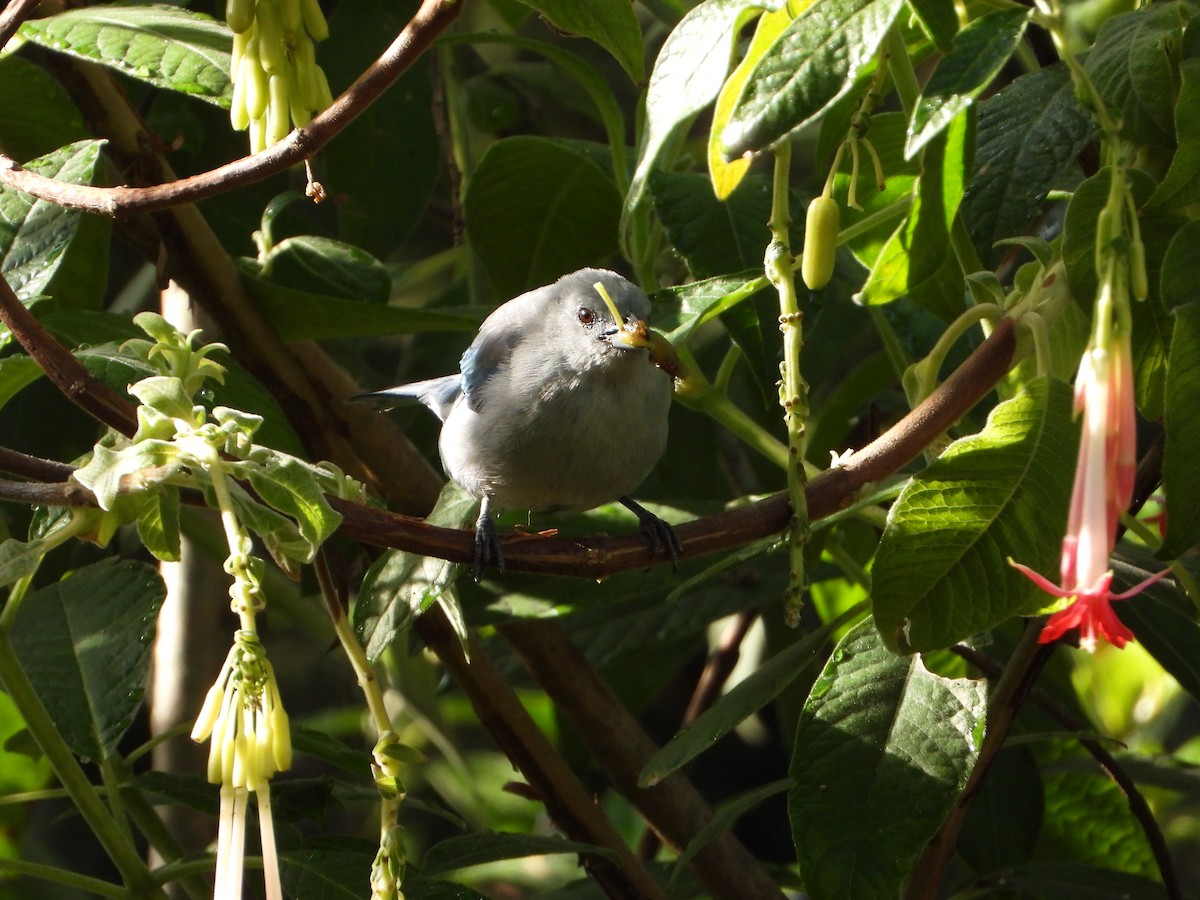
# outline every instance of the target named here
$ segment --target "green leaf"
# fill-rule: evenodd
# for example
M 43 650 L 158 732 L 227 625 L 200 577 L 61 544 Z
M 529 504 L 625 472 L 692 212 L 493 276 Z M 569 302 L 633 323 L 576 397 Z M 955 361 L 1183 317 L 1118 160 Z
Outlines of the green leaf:
M 174 444 L 161 440 L 143 440 L 116 451 L 102 445 L 96 445 L 91 460 L 84 466 L 73 473 L 74 479 L 92 491 L 102 509 L 112 509 L 122 491 L 144 490 L 171 476 L 181 468 L 178 449 Z M 138 474 L 138 479 L 127 478 Z
M 1180 62 L 1180 86 L 1174 112 L 1175 135 L 1178 145 L 1167 172 L 1146 205 L 1153 209 L 1175 209 L 1200 201 L 1200 150 L 1200 59 L 1190 58 Z
M 970 111 L 966 109 L 924 152 L 921 174 L 907 219 L 897 228 L 879 253 L 867 282 L 857 298 L 866 305 L 883 305 L 905 296 L 950 322 L 963 310 L 962 274 L 950 244 L 950 231 L 963 195 L 972 129 Z
M 280 853 L 282 883 L 286 896 L 295 900 L 359 900 L 370 895 L 370 871 L 376 849 L 362 843 L 353 846 L 348 843 L 321 842 L 299 849 Z M 415 900 L 419 900 L 419 895 L 413 895 Z
M 1042 379 L 1032 382 L 1020 395 L 995 407 L 981 433 L 954 442 L 939 459 L 911 481 L 892 508 L 880 543 L 873 574 L 872 600 L 876 622 L 889 647 L 905 652 L 939 650 L 971 635 L 991 629 L 1014 614 L 1033 614 L 1045 606 L 1046 597 L 1028 579 L 1004 563 L 1010 555 L 1041 572 L 1056 571 L 1067 511 L 1079 431 L 1071 416 L 1071 390 L 1060 382 Z
M 44 47 L 111 67 L 131 77 L 153 85 L 198 97 L 225 109 L 229 108 L 232 90 L 229 74 L 232 35 L 225 26 L 208 16 L 173 6 L 153 4 L 124 6 L 115 4 L 74 9 L 24 23 L 18 32 L 21 36 Z
M 1032 13 L 1031 9 L 1019 7 L 992 11 L 971 22 L 955 38 L 953 50 L 940 61 L 923 89 L 914 111 L 905 151 L 906 158 L 912 158 L 931 140 L 939 134 L 987 88 L 1008 60 L 1019 42 Z
M 426 850 L 421 872 L 427 877 L 439 875 L 465 867 L 504 860 L 553 854 L 579 854 L 600 855 L 610 859 L 616 858 L 613 851 L 589 844 L 566 840 L 556 836 L 497 832 L 479 832 L 445 839 Z
M 0 409 L 25 387 L 32 383 L 42 376 L 43 371 L 38 363 L 30 357 L 22 355 L 16 355 L 0 359 Z
M 307 293 L 384 304 L 391 294 L 391 280 L 386 268 L 368 252 L 350 244 L 318 236 L 298 236 L 285 239 L 272 247 L 262 260 L 261 277 L 272 284 Z
M 15 619 L 11 634 L 13 645 L 25 671 L 73 752 L 97 762 L 110 756 L 140 707 L 148 670 L 157 614 L 167 591 L 156 570 L 143 563 L 108 559 L 70 572 L 59 581 L 26 597 Z
M 767 286 L 767 282 L 761 275 L 752 271 L 737 275 L 721 276 L 661 290 L 652 295 L 651 324 L 673 342 L 686 342 L 694 329 L 725 311 L 746 300 Z
M 1174 146 L 1174 107 L 1178 86 L 1175 58 L 1182 31 L 1190 16 L 1190 6 L 1179 0 L 1173 0 L 1114 16 L 1103 22 L 1084 67 L 1111 114 L 1120 121 L 1122 138 L 1138 143 L 1170 148 Z
M 638 782 L 641 787 L 651 787 L 698 756 L 735 728 L 744 720 L 775 699 L 816 660 L 830 634 L 846 621 L 844 617 L 840 618 L 810 633 L 758 666 L 756 670 L 736 685 L 652 756 L 639 773 Z
M 954 46 L 954 39 L 959 30 L 959 19 L 953 0 L 910 0 L 910 7 L 934 42 L 938 50 L 943 53 L 950 53 Z
M 1090 117 L 1076 102 L 1071 80 L 1065 66 L 1059 65 L 1021 76 L 980 105 L 975 170 L 962 201 L 963 215 L 979 256 L 988 267 L 998 264 L 1006 249 L 994 247 L 997 240 L 1022 234 L 1040 209 L 1050 188 L 1062 186 L 1067 176 L 1077 169 L 1076 159 L 1096 129 Z
M 821 0 L 802 11 L 759 61 L 745 88 L 721 137 L 726 159 L 767 148 L 830 107 L 852 88 L 859 73 L 875 59 L 876 51 L 903 6 L 902 0 Z
M 41 68 L 28 60 L 13 54 L 0 57 L 0 145 L 7 154 L 19 163 L 88 137 L 80 112 L 62 86 Z
M 595 160 L 594 145 L 517 135 L 489 145 L 474 172 L 464 200 L 464 212 L 472 242 L 498 295 L 507 298 L 550 282 L 565 273 L 599 262 L 617 250 L 617 228 L 621 201 L 610 175 Z
M 257 274 L 254 265 L 243 261 L 241 268 L 245 285 L 263 312 L 284 340 L 322 339 L 416 333 L 431 331 L 474 331 L 482 318 L 476 314 L 454 310 L 430 309 L 385 305 L 297 290 L 273 284 Z
M 295 520 L 301 534 L 309 544 L 311 550 L 301 561 L 310 562 L 323 542 L 336 530 L 342 519 L 341 515 L 333 510 L 309 467 L 296 458 L 281 454 L 270 454 L 266 460 L 249 467 L 249 483 L 265 503 Z
M 1166 397 L 1165 412 L 1166 440 L 1163 463 L 1163 483 L 1167 500 L 1167 532 L 1160 554 L 1165 557 L 1178 557 L 1200 541 L 1200 479 L 1196 478 L 1195 453 L 1200 437 L 1200 417 L 1195 416 L 1200 400 L 1200 303 L 1191 303 L 1176 309 L 1174 330 L 1166 376 Z
M 738 819 L 747 812 L 767 799 L 792 787 L 792 780 L 788 778 L 775 781 L 747 791 L 736 797 L 720 804 L 714 811 L 711 819 L 695 835 L 688 843 L 685 849 L 676 862 L 672 872 L 671 883 L 676 883 L 696 855 L 716 837 L 724 831 L 731 829 Z
M 636 84 L 645 79 L 645 65 L 641 31 L 632 4 L 607 0 L 521 0 L 527 5 L 535 9 L 561 31 L 590 38 L 603 47 L 618 61 Z
M 1168 312 L 1200 300 L 1200 285 L 1194 268 L 1196 247 L 1200 245 L 1200 220 L 1192 220 L 1183 225 L 1170 240 L 1162 260 L 1159 282 L 1159 295 L 1164 310 Z
M 631 215 L 641 204 L 650 175 L 675 137 L 693 117 L 716 99 L 726 78 L 741 27 L 765 8 L 780 4 L 745 0 L 705 0 L 688 12 L 677 24 L 661 47 L 651 73 L 646 96 L 646 124 L 638 162 L 621 217 L 621 233 L 624 240 L 631 225 Z
M 673 248 L 683 257 L 694 278 L 702 279 L 761 266 L 764 249 L 772 239 L 767 224 L 771 204 L 769 179 L 747 177 L 742 188 L 723 202 L 716 199 L 706 176 L 696 173 L 676 173 L 656 170 L 651 176 L 649 186 L 657 216 Z
M 141 509 L 135 520 L 138 535 L 146 549 L 159 560 L 176 561 L 180 560 L 180 492 L 172 486 L 162 486 L 159 490 L 145 493 L 142 498 Z
M 951 806 L 975 763 L 984 725 L 987 686 L 981 681 L 945 679 L 928 671 L 918 656 L 896 657 L 883 645 L 873 623 L 868 620 L 851 629 L 839 644 L 811 691 L 797 729 L 790 773 L 796 784 L 789 795 L 789 814 L 803 882 L 812 900 L 859 900 L 894 897 L 910 867 Z
M 1127 601 L 1117 603 L 1114 607 L 1119 617 L 1134 633 L 1137 639 L 1175 680 L 1195 698 L 1200 699 L 1200 625 L 1196 623 L 1194 606 L 1171 581 L 1159 581 Z M 1114 573 L 1114 591 L 1128 590 L 1152 574 L 1139 566 L 1135 566 L 1115 557 L 1111 562 Z
M 997 893 L 989 896 L 1010 896 L 1035 897 L 1041 900 L 1057 900 L 1068 897 L 1072 900 L 1161 900 L 1164 894 L 1162 883 L 1097 866 L 1091 866 L 1063 859 L 1019 865 L 980 880 L 979 887 L 983 889 L 994 888 Z
M 28 301 L 44 292 L 58 269 L 79 228 L 82 213 L 0 186 L 0 272 L 21 299 Z M 33 172 L 68 183 L 91 185 L 103 141 L 80 141 L 28 162 L 26 167 Z
M 370 769 L 370 758 L 368 753 L 352 748 L 334 736 L 324 731 L 293 723 L 291 725 L 291 736 L 293 749 L 298 752 L 327 762 L 358 777 L 368 776 Z
M 0 543 L 0 586 L 5 586 L 36 572 L 43 557 L 47 551 L 43 541 L 35 540 L 27 543 L 11 538 Z
M 458 573 L 458 564 L 403 551 L 393 550 L 385 553 L 373 564 L 364 577 L 353 611 L 353 621 L 356 633 L 369 659 L 376 660 L 413 621 L 439 598 Z M 430 524 L 459 528 L 470 519 L 478 501 L 451 481 L 443 490 L 434 509 L 425 520 Z
M 976 872 L 991 872 L 1001 868 L 1027 862 L 1034 853 L 1040 832 L 1044 811 L 1041 773 L 1031 750 L 1022 746 L 1006 747 L 995 759 L 972 802 L 957 841 L 957 849 Z

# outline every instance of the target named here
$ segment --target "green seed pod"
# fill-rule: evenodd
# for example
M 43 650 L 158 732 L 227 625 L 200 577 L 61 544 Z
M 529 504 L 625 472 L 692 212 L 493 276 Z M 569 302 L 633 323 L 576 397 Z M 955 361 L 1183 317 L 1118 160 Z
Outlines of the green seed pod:
M 264 69 L 272 75 L 285 72 L 288 64 L 283 32 L 280 23 L 277 9 L 272 0 L 263 0 L 258 4 L 256 23 L 257 23 L 259 52 Z
M 830 197 L 822 195 L 815 198 L 810 204 L 807 211 L 801 270 L 802 279 L 809 290 L 815 291 L 825 287 L 831 279 L 834 268 L 840 212 L 837 203 Z
M 227 0 L 225 15 L 226 21 L 231 30 L 236 34 L 241 34 L 248 30 L 254 22 L 255 16 L 255 0 Z
M 282 140 L 291 130 L 289 111 L 288 86 L 286 74 L 274 74 L 270 77 L 269 86 L 270 101 L 267 108 L 267 144 L 272 145 Z
M 1144 243 L 1136 237 L 1130 243 L 1130 288 L 1134 297 L 1139 300 L 1146 300 L 1149 294 L 1149 286 Z
M 326 39 L 329 34 L 328 24 L 317 0 L 300 0 L 301 13 L 305 29 L 314 41 L 321 41 Z

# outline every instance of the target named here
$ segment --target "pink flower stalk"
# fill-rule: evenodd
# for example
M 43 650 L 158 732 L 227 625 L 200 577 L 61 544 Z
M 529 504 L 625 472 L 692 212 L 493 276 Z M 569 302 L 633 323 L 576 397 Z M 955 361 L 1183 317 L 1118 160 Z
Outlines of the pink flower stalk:
M 1083 423 L 1067 529 L 1063 542 L 1061 562 L 1061 586 L 1057 586 L 1033 570 L 1010 559 L 1009 563 L 1049 594 L 1074 601 L 1049 619 L 1039 637 L 1041 644 L 1056 640 L 1072 628 L 1080 628 L 1080 647 L 1093 653 L 1099 636 L 1121 649 L 1134 634 L 1118 620 L 1111 603 L 1132 597 L 1166 574 L 1165 569 L 1122 594 L 1110 593 L 1113 574 L 1107 562 L 1114 546 L 1120 513 L 1128 508 L 1132 495 L 1136 463 L 1136 441 L 1131 350 L 1128 338 L 1114 336 L 1105 345 L 1090 347 L 1082 356 L 1075 386 L 1075 411 L 1082 414 Z

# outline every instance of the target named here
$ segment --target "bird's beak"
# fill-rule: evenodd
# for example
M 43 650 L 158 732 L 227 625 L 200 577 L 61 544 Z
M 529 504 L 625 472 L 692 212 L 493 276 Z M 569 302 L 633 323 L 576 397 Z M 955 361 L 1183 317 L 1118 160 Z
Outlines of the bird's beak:
M 646 323 L 639 319 L 630 318 L 623 323 L 623 327 L 607 329 L 603 336 L 612 346 L 623 349 L 636 349 L 645 348 L 650 346 L 649 338 L 650 332 Z

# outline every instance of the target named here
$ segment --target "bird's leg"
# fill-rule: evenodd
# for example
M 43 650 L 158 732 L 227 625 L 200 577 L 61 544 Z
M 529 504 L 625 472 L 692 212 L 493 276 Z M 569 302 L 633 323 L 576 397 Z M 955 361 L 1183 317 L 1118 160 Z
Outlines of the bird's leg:
M 681 542 L 671 525 L 649 511 L 627 496 L 621 496 L 618 501 L 635 514 L 639 522 L 639 530 L 646 535 L 650 543 L 650 551 L 652 557 L 658 554 L 660 546 L 664 548 L 674 567 L 683 551 Z
M 476 522 L 475 533 L 474 558 L 472 573 L 476 582 L 480 581 L 488 567 L 493 566 L 500 571 L 504 571 L 504 559 L 496 529 L 490 517 L 489 498 L 485 494 L 482 499 L 479 515 Z

